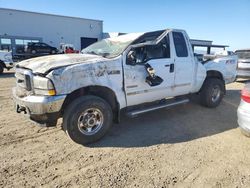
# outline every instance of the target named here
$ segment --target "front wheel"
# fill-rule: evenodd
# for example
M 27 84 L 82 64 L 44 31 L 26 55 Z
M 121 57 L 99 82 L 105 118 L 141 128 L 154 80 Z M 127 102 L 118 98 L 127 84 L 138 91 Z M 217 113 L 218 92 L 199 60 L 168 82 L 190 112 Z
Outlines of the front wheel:
M 201 90 L 200 95 L 200 101 L 202 105 L 207 107 L 212 108 L 216 107 L 220 104 L 225 93 L 225 85 L 223 80 L 216 78 L 207 78 L 204 83 Z
M 83 145 L 95 142 L 104 136 L 106 132 L 111 128 L 112 122 L 113 117 L 112 110 L 110 106 L 106 101 L 101 98 L 94 96 L 84 96 L 77 99 L 70 104 L 66 109 L 63 118 L 63 128 L 70 138 L 75 142 Z
M 56 52 L 57 51 L 53 50 L 52 49 L 51 54 L 55 54 Z

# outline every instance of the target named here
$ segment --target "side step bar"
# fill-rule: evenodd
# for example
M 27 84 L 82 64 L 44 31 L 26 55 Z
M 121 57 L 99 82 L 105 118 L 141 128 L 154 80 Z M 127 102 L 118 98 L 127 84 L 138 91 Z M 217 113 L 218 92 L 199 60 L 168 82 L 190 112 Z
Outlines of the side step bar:
M 135 117 L 140 114 L 146 113 L 152 111 L 164 108 L 169 107 L 175 106 L 188 103 L 189 101 L 189 99 L 183 99 L 181 100 L 169 102 L 166 102 L 158 104 L 143 108 L 144 109 L 136 109 L 128 112 L 127 115 L 130 117 Z

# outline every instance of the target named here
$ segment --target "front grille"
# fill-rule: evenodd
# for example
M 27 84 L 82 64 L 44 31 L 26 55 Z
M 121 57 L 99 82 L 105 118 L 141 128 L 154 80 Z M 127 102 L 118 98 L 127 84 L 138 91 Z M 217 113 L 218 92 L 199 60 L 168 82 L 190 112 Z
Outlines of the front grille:
M 32 89 L 31 83 L 31 79 L 30 75 L 25 75 L 25 81 L 26 89 L 29 91 L 33 90 Z
M 26 96 L 32 93 L 32 73 L 31 71 L 26 69 L 16 68 L 16 72 L 15 74 L 16 80 L 16 84 L 17 88 L 16 86 L 17 95 L 21 97 L 22 96 Z
M 15 75 L 15 76 L 17 80 L 17 86 L 25 89 L 26 87 L 25 77 L 24 73 L 19 70 L 18 71 L 20 72 L 16 72 Z

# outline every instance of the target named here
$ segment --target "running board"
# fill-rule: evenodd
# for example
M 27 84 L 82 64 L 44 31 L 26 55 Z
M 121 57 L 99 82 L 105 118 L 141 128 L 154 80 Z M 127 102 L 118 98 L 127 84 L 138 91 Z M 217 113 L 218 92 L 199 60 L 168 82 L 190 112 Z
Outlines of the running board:
M 171 107 L 179 105 L 188 103 L 189 101 L 189 99 L 184 99 L 180 100 L 171 102 L 167 102 L 167 101 L 163 103 L 158 104 L 143 108 L 144 109 L 136 109 L 128 112 L 127 115 L 130 117 L 135 117 L 140 114 L 146 113 L 152 111 L 164 108 Z

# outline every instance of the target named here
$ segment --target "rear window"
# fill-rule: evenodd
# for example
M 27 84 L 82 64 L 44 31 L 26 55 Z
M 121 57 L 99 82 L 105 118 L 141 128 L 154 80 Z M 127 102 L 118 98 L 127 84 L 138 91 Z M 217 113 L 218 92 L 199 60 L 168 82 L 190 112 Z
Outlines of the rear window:
M 240 59 L 250 59 L 250 51 L 246 51 L 248 50 L 244 51 L 237 51 L 235 52 L 238 56 Z

